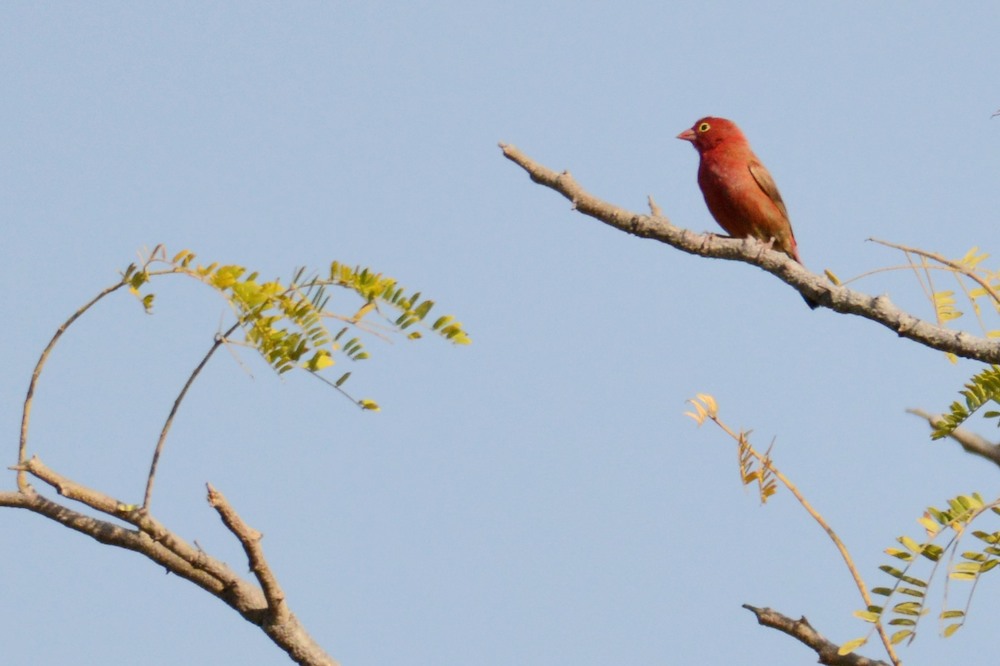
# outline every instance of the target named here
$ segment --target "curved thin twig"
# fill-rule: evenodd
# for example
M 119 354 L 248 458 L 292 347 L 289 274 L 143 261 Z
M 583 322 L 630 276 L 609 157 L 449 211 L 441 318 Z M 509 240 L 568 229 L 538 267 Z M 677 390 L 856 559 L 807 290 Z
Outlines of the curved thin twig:
M 938 262 L 966 276 L 980 285 L 984 290 L 997 304 L 1000 304 L 1000 295 L 989 282 L 973 271 L 969 270 L 959 263 L 949 259 L 937 253 L 927 251 L 874 238 L 869 238 L 869 240 L 878 244 L 891 248 L 900 250 L 906 253 L 912 253 Z
M 143 509 L 148 509 L 151 499 L 154 482 L 159 460 L 168 434 L 174 419 L 185 396 L 195 380 L 215 352 L 238 327 L 242 324 L 238 321 L 223 334 L 217 335 L 210 349 L 192 372 L 174 402 L 162 429 L 153 455 L 144 495 Z
M 785 255 L 753 239 L 732 239 L 709 234 L 698 234 L 675 226 L 665 217 L 657 215 L 642 215 L 613 205 L 586 192 L 568 172 L 558 173 L 536 162 L 512 145 L 500 144 L 503 154 L 526 171 L 532 180 L 559 193 L 572 202 L 576 210 L 629 234 L 660 241 L 687 253 L 702 256 L 740 261 L 754 265 L 776 276 L 810 299 L 834 311 L 863 317 L 880 324 L 901 336 L 931 348 L 988 363 L 1000 363 L 1000 342 L 945 328 L 920 319 L 900 309 L 886 296 L 873 296 L 830 283 L 822 276 L 812 273 Z
M 42 352 L 36 364 L 32 374 L 23 407 L 18 454 L 18 465 L 25 464 L 27 457 L 27 443 L 31 411 L 36 387 L 42 370 L 55 345 L 70 326 L 94 305 L 108 295 L 116 291 L 128 283 L 123 277 L 121 281 L 104 289 L 87 303 L 76 311 L 59 327 Z M 17 485 L 19 490 L 26 491 L 28 487 L 26 475 L 24 469 L 19 469 L 17 475 Z

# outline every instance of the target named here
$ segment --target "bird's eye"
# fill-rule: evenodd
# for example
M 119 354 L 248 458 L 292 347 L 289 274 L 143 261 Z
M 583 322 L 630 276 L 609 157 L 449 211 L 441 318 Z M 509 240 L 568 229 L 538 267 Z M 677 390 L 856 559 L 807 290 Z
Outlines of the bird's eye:
M 698 129 L 699 132 L 704 132 L 708 131 L 711 127 L 709 123 L 705 122 L 699 124 Z

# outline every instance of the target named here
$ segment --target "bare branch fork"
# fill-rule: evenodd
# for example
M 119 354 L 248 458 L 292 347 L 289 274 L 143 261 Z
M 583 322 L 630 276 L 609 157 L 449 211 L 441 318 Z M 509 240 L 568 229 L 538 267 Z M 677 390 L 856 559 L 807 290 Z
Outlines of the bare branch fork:
M 152 458 L 142 506 L 123 503 L 110 496 L 82 485 L 50 469 L 36 455 L 28 459 L 27 446 L 31 411 L 35 392 L 41 373 L 52 351 L 66 330 L 85 313 L 105 297 L 130 284 L 128 275 L 105 289 L 69 317 L 57 330 L 43 351 L 33 371 L 24 403 L 18 450 L 18 463 L 9 469 L 17 471 L 17 491 L 0 491 L 0 506 L 28 509 L 105 544 L 136 551 L 222 600 L 248 621 L 259 626 L 295 663 L 319 666 L 338 665 L 308 633 L 287 606 L 284 593 L 265 559 L 260 543 L 262 535 L 245 524 L 223 495 L 208 485 L 208 500 L 227 528 L 242 544 L 252 571 L 260 587 L 239 577 L 223 562 L 192 546 L 168 529 L 151 515 L 149 507 L 158 462 L 175 416 L 189 389 L 214 353 L 240 325 L 239 321 L 224 333 L 218 335 L 179 393 L 163 426 Z M 44 497 L 27 482 L 28 474 L 40 480 L 64 497 L 135 528 L 129 529 L 111 521 L 96 518 Z M 163 250 L 157 246 L 141 267 L 144 272 Z M 166 270 L 148 275 L 170 274 L 176 271 Z
M 687 253 L 701 256 L 741 261 L 754 265 L 776 276 L 809 298 L 834 311 L 863 317 L 880 324 L 904 337 L 934 349 L 988 363 L 1000 363 L 1000 342 L 945 328 L 913 316 L 894 305 L 886 295 L 874 296 L 829 283 L 823 276 L 812 273 L 793 260 L 753 239 L 735 239 L 709 234 L 700 234 L 674 226 L 651 201 L 652 215 L 639 214 L 613 205 L 586 192 L 568 172 L 558 173 L 536 162 L 512 145 L 500 143 L 503 154 L 526 171 L 532 180 L 559 193 L 572 202 L 575 210 L 629 234 L 662 242 Z
M 29 485 L 26 490 L 0 492 L 0 505 L 32 511 L 88 536 L 101 543 L 131 550 L 141 554 L 175 574 L 190 581 L 223 601 L 248 621 L 258 626 L 297 663 L 321 666 L 336 666 L 336 662 L 314 641 L 287 607 L 283 593 L 260 548 L 260 533 L 248 527 L 220 493 L 209 485 L 208 500 L 229 530 L 243 545 L 260 588 L 236 575 L 226 564 L 183 540 L 157 520 L 147 511 L 77 483 L 47 467 L 35 456 L 11 469 L 31 475 L 50 486 L 60 495 L 116 520 L 132 525 L 136 529 L 128 529 L 116 523 L 96 518 L 44 497 Z

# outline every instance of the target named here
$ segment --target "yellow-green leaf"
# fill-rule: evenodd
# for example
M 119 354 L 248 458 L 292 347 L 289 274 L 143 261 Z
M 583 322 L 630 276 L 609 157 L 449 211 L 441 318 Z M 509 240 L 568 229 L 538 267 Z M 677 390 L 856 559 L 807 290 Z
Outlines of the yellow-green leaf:
M 893 645 L 898 644 L 913 634 L 913 630 L 901 630 L 896 632 L 891 635 L 890 640 Z
M 859 611 L 854 611 L 853 615 L 858 618 L 866 622 L 873 623 L 878 622 L 880 618 L 880 614 L 866 610 L 857 610 Z
M 317 350 L 305 364 L 306 369 L 312 372 L 318 372 L 334 364 L 334 362 L 329 352 L 324 349 L 322 350 Z
M 840 646 L 837 653 L 842 656 L 852 652 L 866 643 L 868 638 L 862 637 L 847 642 Z

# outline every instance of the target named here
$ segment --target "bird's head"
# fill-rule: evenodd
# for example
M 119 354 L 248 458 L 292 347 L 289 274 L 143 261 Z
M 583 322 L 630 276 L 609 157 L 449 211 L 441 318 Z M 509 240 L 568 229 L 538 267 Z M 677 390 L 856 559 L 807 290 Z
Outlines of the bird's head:
M 746 140 L 740 129 L 731 121 L 723 118 L 711 117 L 705 117 L 700 119 L 690 128 L 679 134 L 676 138 L 691 142 L 699 153 L 703 152 L 725 142 L 745 142 Z

